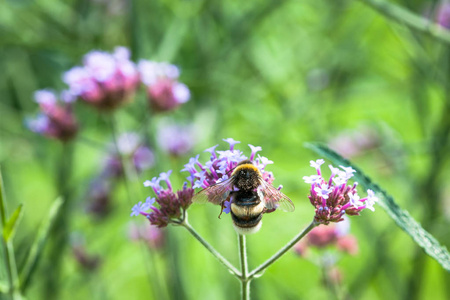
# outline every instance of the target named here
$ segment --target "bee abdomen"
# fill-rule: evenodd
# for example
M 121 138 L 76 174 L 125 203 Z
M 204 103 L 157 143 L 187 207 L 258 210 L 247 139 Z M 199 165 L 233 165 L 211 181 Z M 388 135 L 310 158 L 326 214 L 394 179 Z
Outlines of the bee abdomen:
M 251 217 L 244 217 L 246 218 L 236 216 L 235 214 L 230 214 L 232 215 L 232 219 L 235 225 L 242 228 L 248 228 L 255 227 L 260 222 L 262 218 L 262 214 L 259 214 L 255 216 Z

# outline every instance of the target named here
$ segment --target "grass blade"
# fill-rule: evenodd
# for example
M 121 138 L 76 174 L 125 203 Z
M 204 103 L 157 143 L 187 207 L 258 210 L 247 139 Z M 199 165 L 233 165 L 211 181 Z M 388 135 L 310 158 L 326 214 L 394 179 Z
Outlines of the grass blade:
M 447 249 L 438 242 L 430 233 L 423 229 L 419 223 L 414 219 L 410 215 L 406 210 L 401 209 L 391 196 L 377 185 L 358 168 L 338 154 L 324 145 L 312 143 L 308 143 L 304 146 L 324 156 L 338 165 L 350 166 L 357 171 L 354 176 L 356 180 L 368 189 L 372 189 L 380 199 L 379 204 L 397 224 L 401 229 L 411 236 L 414 241 L 430 256 L 434 259 L 446 270 L 450 272 L 450 254 Z
M 27 288 L 30 279 L 35 269 L 36 264 L 39 259 L 46 242 L 49 233 L 53 223 L 57 216 L 63 203 L 63 198 L 57 198 L 50 208 L 49 214 L 46 220 L 42 224 L 39 229 L 36 237 L 31 247 L 23 269 L 20 275 L 21 290 L 23 291 Z
M 15 233 L 16 229 L 23 214 L 23 204 L 20 204 L 16 209 L 4 226 L 3 229 L 3 236 L 5 241 L 7 242 L 11 239 L 12 239 Z
M 6 202 L 6 198 L 4 195 L 3 181 L 1 169 L 0 167 L 0 219 L 2 226 L 2 228 L 4 228 L 6 223 L 7 214 L 6 210 L 7 210 Z

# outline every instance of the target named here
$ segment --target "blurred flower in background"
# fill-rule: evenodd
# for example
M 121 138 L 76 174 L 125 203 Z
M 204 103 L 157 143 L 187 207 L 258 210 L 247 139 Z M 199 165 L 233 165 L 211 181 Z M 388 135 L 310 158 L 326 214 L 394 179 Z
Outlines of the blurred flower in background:
M 323 270 L 323 284 L 329 287 L 329 283 L 334 285 L 342 283 L 342 274 L 338 267 L 336 266 L 342 254 L 348 254 L 353 256 L 358 254 L 358 244 L 357 239 L 353 235 L 349 234 L 350 228 L 350 221 L 346 216 L 342 222 L 333 224 L 326 226 L 320 225 L 312 230 L 299 242 L 293 248 L 297 254 L 317 265 Z
M 74 98 L 79 98 L 88 103 L 102 110 L 111 110 L 132 99 L 139 82 L 139 75 L 135 64 L 130 60 L 130 53 L 128 49 L 124 47 L 116 47 L 113 54 L 101 51 L 94 50 L 85 55 L 83 59 L 83 66 L 77 66 L 66 72 L 63 76 L 63 80 L 69 87 L 67 93 Z
M 88 253 L 85 246 L 86 242 L 84 236 L 79 233 L 72 233 L 70 237 L 73 256 L 80 266 L 84 269 L 88 271 L 93 271 L 97 270 L 100 265 L 101 261 L 99 255 L 93 255 Z
M 328 146 L 335 151 L 341 155 L 346 158 L 351 158 L 359 155 L 363 152 L 368 150 L 373 149 L 381 145 L 381 138 L 379 133 L 373 128 L 367 126 L 363 126 L 353 130 L 345 130 L 332 137 L 328 142 Z
M 190 92 L 188 88 L 185 84 L 179 82 L 178 80 L 180 72 L 177 66 L 164 62 L 157 62 L 146 60 L 141 60 L 138 65 L 141 80 L 146 86 L 150 105 L 152 109 L 158 112 L 173 110 L 190 99 Z
M 100 177 L 94 180 L 93 180 L 89 187 L 86 198 L 87 202 L 87 211 L 92 214 L 99 217 L 103 217 L 108 214 L 111 208 L 111 185 L 109 181 L 104 178 Z
M 318 226 L 309 232 L 306 237 L 296 244 L 294 249 L 300 256 L 307 256 L 308 248 L 325 249 L 330 247 L 334 248 L 340 252 L 355 255 L 358 253 L 358 246 L 356 238 L 352 235 L 349 234 L 350 230 L 350 221 L 346 216 L 343 221 L 338 223 L 327 226 Z
M 76 136 L 78 129 L 78 124 L 72 111 L 71 99 L 66 97 L 67 95 L 63 93 L 61 96 L 61 102 L 57 97 L 54 92 L 47 90 L 40 90 L 35 92 L 34 97 L 36 102 L 39 104 L 41 111 L 35 118 L 26 119 L 26 126 L 32 131 L 48 137 L 55 138 L 65 142 L 71 140 Z
M 103 171 L 102 175 L 106 177 L 119 177 L 123 175 L 124 169 L 122 163 L 122 158 L 125 159 L 130 160 L 137 172 L 141 172 L 150 168 L 155 164 L 155 160 L 153 151 L 143 143 L 139 135 L 133 132 L 121 134 L 118 138 L 117 147 L 114 145 L 110 146 L 109 152 L 105 159 Z
M 171 120 L 165 119 L 160 122 L 158 126 L 157 133 L 157 139 L 159 147 L 163 150 L 169 154 L 173 156 L 180 156 L 189 153 L 192 149 L 196 142 L 196 130 L 192 124 L 182 125 Z
M 163 230 L 151 224 L 146 223 L 141 225 L 131 224 L 129 228 L 129 236 L 131 240 L 136 241 L 142 240 L 147 243 L 148 247 L 152 249 L 160 249 L 163 247 L 165 239 L 164 238 Z
M 439 5 L 437 6 L 436 17 L 436 22 L 441 26 L 447 29 L 450 29 L 450 3 L 447 1 L 441 1 Z

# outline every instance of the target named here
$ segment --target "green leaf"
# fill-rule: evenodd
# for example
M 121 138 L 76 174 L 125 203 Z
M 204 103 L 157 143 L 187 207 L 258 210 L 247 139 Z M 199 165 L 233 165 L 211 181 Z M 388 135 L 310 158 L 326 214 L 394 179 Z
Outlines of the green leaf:
M 21 290 L 24 292 L 35 269 L 36 264 L 39 259 L 43 249 L 46 243 L 48 235 L 54 221 L 57 216 L 64 201 L 61 197 L 58 197 L 52 205 L 49 212 L 47 219 L 42 223 L 39 229 L 36 237 L 31 247 L 29 252 L 24 266 L 20 275 Z
M 16 229 L 23 214 L 23 204 L 20 204 L 6 223 L 3 229 L 3 236 L 5 241 L 7 242 L 14 236 Z
M 432 235 L 422 228 L 418 222 L 414 220 L 406 210 L 401 209 L 391 196 L 377 185 L 358 168 L 350 163 L 350 162 L 326 146 L 319 144 L 308 143 L 304 146 L 324 156 L 335 163 L 341 165 L 350 166 L 357 171 L 354 176 L 356 180 L 367 188 L 372 190 L 379 196 L 380 200 L 378 204 L 382 207 L 401 229 L 411 236 L 414 241 L 430 256 L 436 260 L 445 270 L 450 271 L 450 254 L 447 249 L 439 244 L 439 243 Z

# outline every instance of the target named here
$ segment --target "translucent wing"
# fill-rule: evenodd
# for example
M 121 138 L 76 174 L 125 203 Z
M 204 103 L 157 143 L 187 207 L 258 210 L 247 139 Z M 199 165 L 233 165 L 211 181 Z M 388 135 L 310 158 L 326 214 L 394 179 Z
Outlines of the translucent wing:
M 291 212 L 295 210 L 294 204 L 292 202 L 288 197 L 273 186 L 265 181 L 261 177 L 260 182 L 262 187 L 261 192 L 263 196 L 263 201 L 267 209 L 281 209 L 284 211 Z
M 232 176 L 230 178 L 214 185 L 208 187 L 195 194 L 193 198 L 193 203 L 203 203 L 210 202 L 214 204 L 219 205 L 227 198 L 229 194 L 232 189 Z

